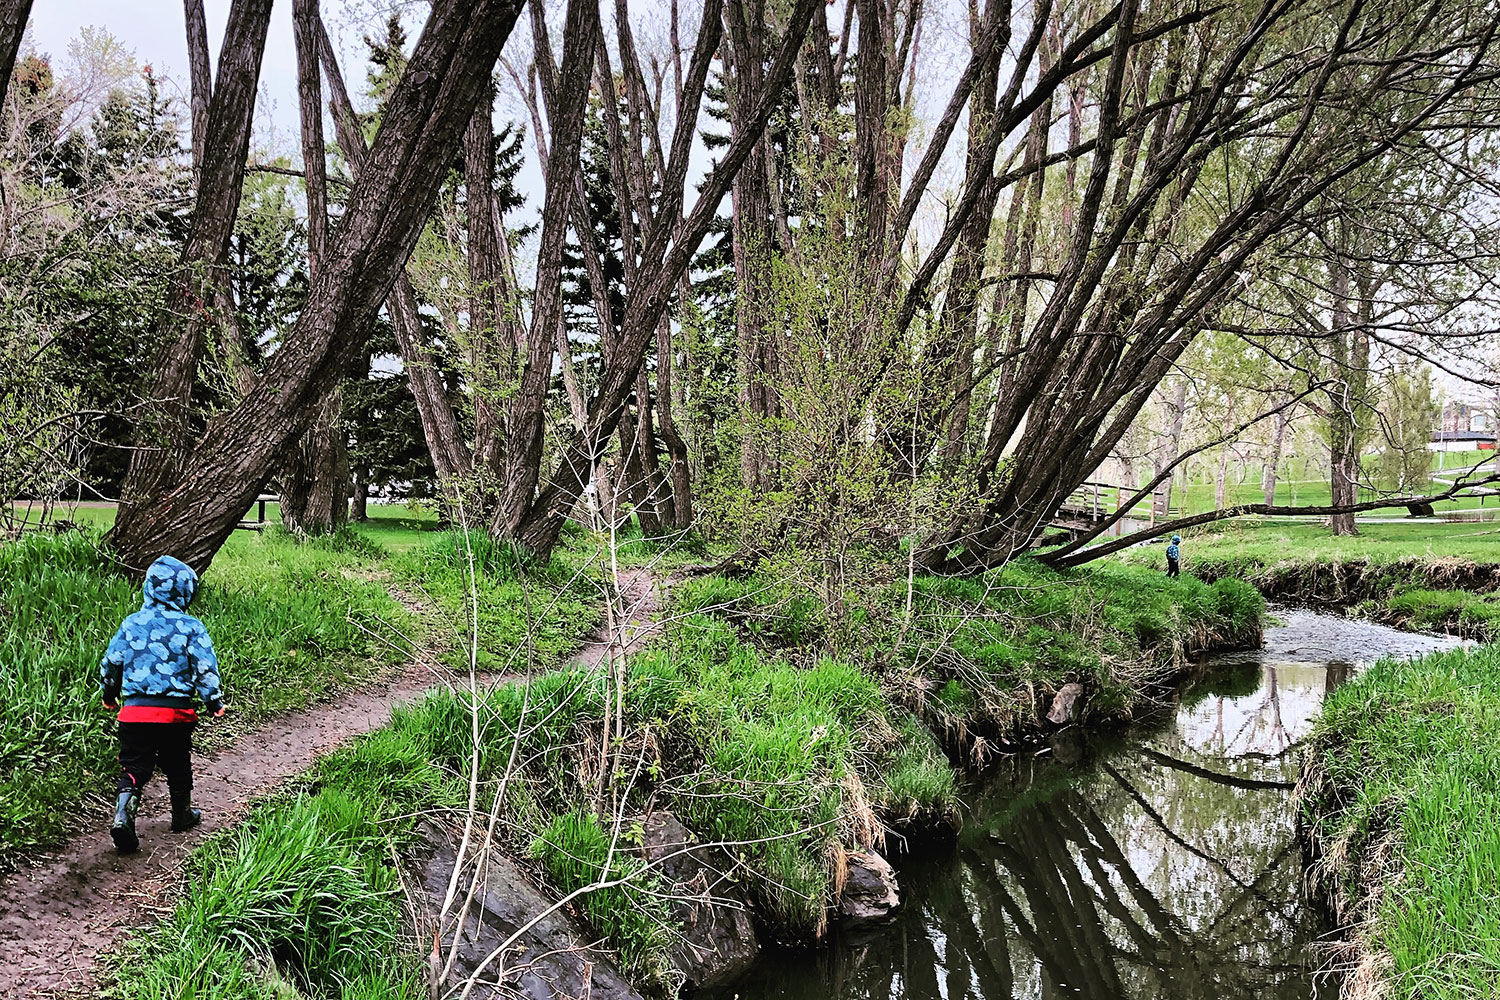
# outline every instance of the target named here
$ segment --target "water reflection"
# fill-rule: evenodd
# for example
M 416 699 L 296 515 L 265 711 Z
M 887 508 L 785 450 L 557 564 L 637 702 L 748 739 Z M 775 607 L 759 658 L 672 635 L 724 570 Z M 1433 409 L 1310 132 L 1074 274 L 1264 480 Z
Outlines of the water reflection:
M 1302 659 L 1302 650 L 1329 637 L 1320 617 L 1298 612 L 1295 622 L 1268 632 L 1267 651 L 1227 660 L 1204 682 L 1188 689 L 1152 724 L 1078 754 L 1063 751 L 1010 760 L 994 770 L 970 798 L 971 813 L 956 850 L 943 857 L 907 860 L 899 872 L 908 903 L 897 922 L 862 942 L 841 942 L 829 950 L 771 955 L 745 980 L 717 996 L 942 1000 L 1029 998 L 1333 998 L 1338 984 L 1319 978 L 1312 943 L 1325 930 L 1299 900 L 1300 861 L 1288 798 L 1297 763 L 1291 750 L 1308 731 L 1325 696 L 1353 675 L 1357 662 L 1383 652 L 1414 653 L 1443 644 L 1368 625 L 1340 630 L 1324 661 Z

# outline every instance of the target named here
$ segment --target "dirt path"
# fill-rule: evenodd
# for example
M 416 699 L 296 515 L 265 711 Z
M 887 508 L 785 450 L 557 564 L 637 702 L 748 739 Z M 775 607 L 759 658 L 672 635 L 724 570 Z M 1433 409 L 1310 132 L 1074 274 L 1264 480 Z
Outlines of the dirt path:
M 446 683 L 432 665 L 412 662 L 394 678 L 281 717 L 245 736 L 215 758 L 195 760 L 194 804 L 204 810 L 204 824 L 185 834 L 170 834 L 167 789 L 158 775 L 146 788 L 137 821 L 142 847 L 136 855 L 117 855 L 107 829 L 108 817 L 101 813 L 93 827 L 59 850 L 22 861 L 21 869 L 0 881 L 0 998 L 93 996 L 98 955 L 118 945 L 124 930 L 167 915 L 187 856 L 207 835 L 240 821 L 254 802 L 311 767 L 319 757 L 356 736 L 386 725 L 394 707 L 414 700 Z M 622 640 L 627 652 L 638 647 L 651 635 L 657 603 L 654 581 L 644 569 L 622 572 L 621 600 L 627 619 Z M 603 634 L 587 640 L 573 661 L 594 665 L 603 661 L 611 645 Z

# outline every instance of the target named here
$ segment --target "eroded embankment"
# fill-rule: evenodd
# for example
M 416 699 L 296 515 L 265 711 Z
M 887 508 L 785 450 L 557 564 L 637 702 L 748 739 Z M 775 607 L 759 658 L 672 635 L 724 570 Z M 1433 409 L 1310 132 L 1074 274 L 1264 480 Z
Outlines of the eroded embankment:
M 786 580 L 705 578 L 679 589 L 669 627 L 621 673 L 580 662 L 482 696 L 477 758 L 472 733 L 476 713 L 461 690 L 400 713 L 390 726 L 325 761 L 302 787 L 307 795 L 271 804 L 234 838 L 197 860 L 201 873 L 181 905 L 144 945 L 149 961 L 128 969 L 128 990 L 143 996 L 173 975 L 222 985 L 223 969 L 256 981 L 280 969 L 311 985 L 355 976 L 378 980 L 388 996 L 430 985 L 433 971 L 413 966 L 398 900 L 404 888 L 388 860 L 414 848 L 413 815 L 448 816 L 418 855 L 437 858 L 463 841 L 467 814 L 477 822 L 449 915 L 464 923 L 511 910 L 502 855 L 529 859 L 521 867 L 552 901 L 578 894 L 569 908 L 603 940 L 631 981 L 659 994 L 727 969 L 689 969 L 667 924 L 709 925 L 723 905 L 703 909 L 700 900 L 736 898 L 742 921 L 695 943 L 707 954 L 757 934 L 797 944 L 820 940 L 833 922 L 883 916 L 895 905 L 894 883 L 878 852 L 902 843 L 887 833 L 939 828 L 956 814 L 956 771 L 905 698 L 926 699 L 932 720 L 962 715 L 962 760 L 972 764 L 1002 744 L 998 734 L 979 752 L 980 726 L 1002 718 L 1013 736 L 1118 721 L 1152 700 L 1153 689 L 1190 668 L 1192 652 L 1259 639 L 1261 600 L 1245 585 L 1162 580 L 1159 574 L 1109 570 L 1063 574 L 1027 565 L 978 581 L 921 581 L 903 618 L 901 593 L 881 593 L 859 618 L 872 624 L 851 643 L 806 589 Z M 241 877 L 275 858 L 291 889 L 343 872 L 311 928 L 348 927 L 348 942 L 289 936 L 304 916 L 258 899 L 274 881 Z M 287 940 L 270 972 L 196 923 L 240 911 L 276 914 L 252 939 Z M 463 952 L 438 978 L 477 967 L 505 938 L 478 945 L 465 933 Z M 558 949 L 589 963 L 598 955 L 524 940 L 526 960 Z M 697 856 L 696 868 L 649 867 L 683 855 Z M 1071 684 L 1076 692 L 1056 722 L 1046 718 Z M 464 806 L 476 758 L 477 813 Z M 445 896 L 443 872 L 421 879 Z M 423 922 L 424 952 L 434 927 Z
M 1047 742 L 1060 727 L 1080 724 L 1097 729 L 1118 727 L 1157 707 L 1198 670 L 1205 654 L 1256 648 L 1262 639 L 1264 601 L 1247 585 L 1232 578 L 1211 583 L 1189 578 L 1169 580 L 1158 573 L 1133 567 L 1107 565 L 1080 571 L 1060 572 L 1023 560 L 987 580 L 930 579 L 918 582 L 916 625 L 904 635 L 903 666 L 892 674 L 887 690 L 922 716 L 956 758 L 978 766 L 993 752 L 1013 752 Z
M 1242 580 L 1255 587 L 1266 599 L 1315 609 L 1346 612 L 1397 628 L 1438 632 L 1487 642 L 1500 637 L 1500 564 L 1448 557 L 1436 558 L 1410 557 L 1401 559 L 1287 560 L 1268 562 L 1258 559 L 1194 559 L 1190 571 L 1207 581 Z
M 1500 895 L 1500 650 L 1491 646 L 1435 654 L 1414 660 L 1387 658 L 1330 696 L 1309 743 L 1297 791 L 1300 833 L 1309 859 L 1308 884 L 1346 933 L 1334 947 L 1337 963 L 1348 970 L 1343 995 L 1349 1000 L 1394 997 L 1454 998 L 1492 995 L 1500 974 L 1500 916 L 1493 903 Z

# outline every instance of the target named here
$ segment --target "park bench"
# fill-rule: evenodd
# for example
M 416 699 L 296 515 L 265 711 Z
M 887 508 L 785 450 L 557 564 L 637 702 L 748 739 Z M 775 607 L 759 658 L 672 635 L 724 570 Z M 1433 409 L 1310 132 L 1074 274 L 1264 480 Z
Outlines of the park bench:
M 236 525 L 236 529 L 259 531 L 264 529 L 268 523 L 266 516 L 266 502 L 279 502 L 279 496 L 262 494 L 256 498 L 256 520 L 242 519 Z

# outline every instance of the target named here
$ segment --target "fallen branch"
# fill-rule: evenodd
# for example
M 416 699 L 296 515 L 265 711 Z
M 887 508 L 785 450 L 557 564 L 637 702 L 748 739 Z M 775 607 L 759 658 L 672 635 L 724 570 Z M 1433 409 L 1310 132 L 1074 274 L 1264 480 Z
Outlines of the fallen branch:
M 1112 541 L 1067 554 L 1045 553 L 1037 557 L 1040 562 L 1060 568 L 1075 567 L 1148 540 L 1188 528 L 1252 514 L 1271 516 L 1331 516 L 1422 504 L 1431 504 L 1452 499 L 1467 489 L 1500 481 L 1500 473 L 1493 473 L 1483 479 L 1472 482 L 1460 478 L 1445 492 L 1418 497 L 1395 497 L 1337 506 L 1286 506 L 1261 503 L 1244 504 L 1172 520 L 1117 538 Z

